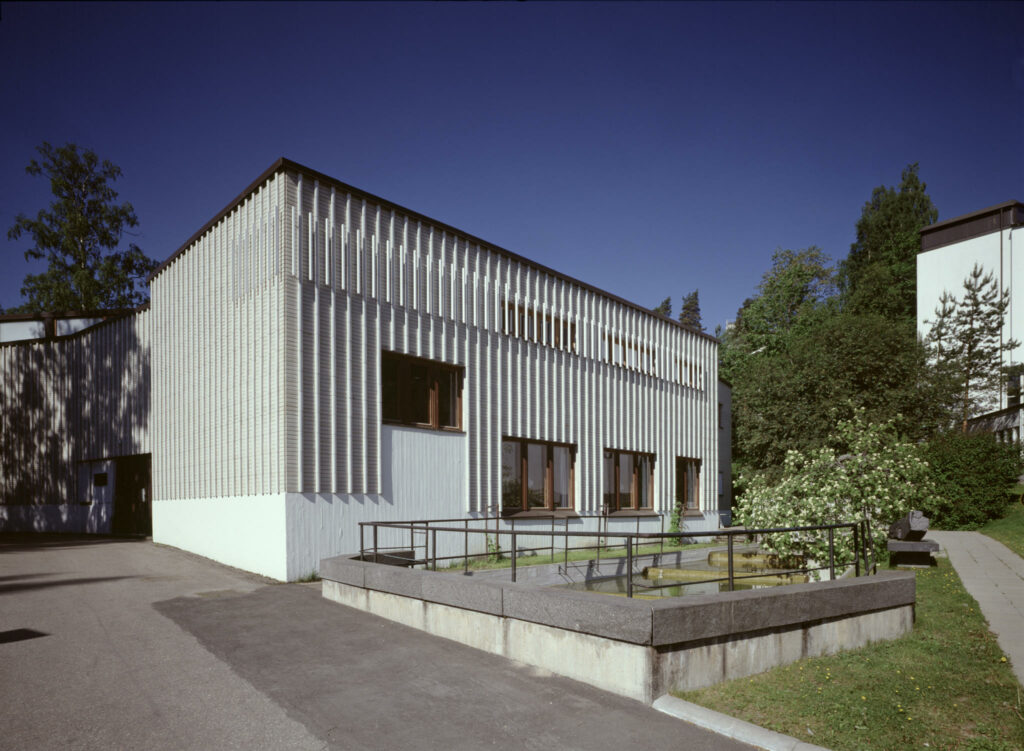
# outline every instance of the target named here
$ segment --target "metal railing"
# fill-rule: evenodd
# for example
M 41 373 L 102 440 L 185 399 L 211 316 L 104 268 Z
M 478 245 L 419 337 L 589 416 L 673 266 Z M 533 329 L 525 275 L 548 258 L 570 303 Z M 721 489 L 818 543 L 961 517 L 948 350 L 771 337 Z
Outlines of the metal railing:
M 516 516 L 503 519 L 494 517 L 420 520 L 360 522 L 360 550 L 362 559 L 404 565 L 419 565 L 436 571 L 439 563 L 462 560 L 464 572 L 468 573 L 471 559 L 495 557 L 495 553 L 490 544 L 492 536 L 499 551 L 502 537 L 510 540 L 510 573 L 512 582 L 517 581 L 518 558 L 527 553 L 548 552 L 552 563 L 556 560 L 556 539 L 562 539 L 561 549 L 565 569 L 568 573 L 570 551 L 596 550 L 596 562 L 600 568 L 601 552 L 624 548 L 627 574 L 627 597 L 633 597 L 634 562 L 640 541 L 652 541 L 658 545 L 660 551 L 644 555 L 664 555 L 666 542 L 682 545 L 684 540 L 726 537 L 727 567 L 725 576 L 696 580 L 686 580 L 685 584 L 725 582 L 731 592 L 738 581 L 763 576 L 763 572 L 746 575 L 737 574 L 735 568 L 735 541 L 738 536 L 752 542 L 764 535 L 787 533 L 825 533 L 828 545 L 828 564 L 818 566 L 778 566 L 775 574 L 805 574 L 828 570 L 831 578 L 836 576 L 836 532 L 846 530 L 852 535 L 854 554 L 854 574 L 873 573 L 877 571 L 870 522 L 866 519 L 835 524 L 755 529 L 722 529 L 711 531 L 665 532 L 665 516 L 658 514 L 661 532 L 639 532 L 642 520 L 650 520 L 651 516 L 636 516 L 636 531 L 611 530 L 609 515 L 574 515 L 570 517 L 552 516 L 520 517 L 518 530 Z M 463 544 L 462 554 L 439 555 L 438 533 L 445 535 L 461 535 Z M 399 530 L 402 536 L 408 532 L 408 545 L 381 545 L 381 530 Z M 597 518 L 597 530 L 569 530 L 569 523 Z M 485 552 L 470 552 L 470 535 L 486 535 Z M 518 547 L 519 539 L 549 537 L 548 543 L 540 547 Z M 679 585 L 683 582 L 674 583 L 642 585 L 644 589 L 658 589 Z M 596 536 L 598 542 L 570 547 L 569 541 L 586 538 L 592 542 Z M 621 543 L 609 544 L 611 538 L 622 539 Z M 551 524 L 546 528 L 538 525 L 546 520 Z M 366 539 L 367 528 L 371 534 L 370 545 Z M 508 528 L 498 526 L 503 520 Z M 555 523 L 563 520 L 562 529 Z M 416 555 L 421 548 L 422 557 Z

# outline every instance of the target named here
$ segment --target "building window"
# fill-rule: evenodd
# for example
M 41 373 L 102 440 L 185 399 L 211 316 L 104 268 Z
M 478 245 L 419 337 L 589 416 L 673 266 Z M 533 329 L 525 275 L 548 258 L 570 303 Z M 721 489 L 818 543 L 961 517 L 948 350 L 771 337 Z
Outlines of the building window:
M 699 487 L 701 460 L 681 457 L 676 457 L 676 482 L 675 502 L 677 507 L 685 513 L 696 514 L 700 512 L 699 505 Z M 722 478 L 721 474 L 719 475 L 720 485 L 719 493 L 723 493 Z
M 382 422 L 442 430 L 461 430 L 463 368 L 386 351 L 382 353 L 381 366 Z
M 1015 366 L 1007 375 L 1007 407 L 1021 406 L 1021 390 L 1022 374 L 1019 369 L 1019 366 Z
M 532 309 L 523 304 L 516 304 L 507 300 L 504 314 L 503 329 L 504 335 L 516 337 L 572 353 L 577 353 L 576 322 Z
M 502 511 L 509 513 L 536 510 L 556 511 L 573 509 L 575 445 L 530 441 L 514 438 L 505 438 L 502 442 Z
M 651 509 L 653 505 L 653 477 L 655 458 L 652 454 L 606 449 L 604 453 L 604 505 L 610 511 Z

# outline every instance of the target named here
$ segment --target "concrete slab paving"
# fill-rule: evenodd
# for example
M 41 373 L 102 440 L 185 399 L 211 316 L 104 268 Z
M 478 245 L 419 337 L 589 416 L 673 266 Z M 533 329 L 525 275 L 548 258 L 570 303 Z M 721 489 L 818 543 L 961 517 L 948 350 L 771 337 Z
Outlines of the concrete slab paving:
M 1001 543 L 978 532 L 961 532 L 929 531 L 928 537 L 939 542 L 967 590 L 977 602 L 991 629 L 997 636 L 999 645 L 1008 658 L 1018 680 L 1024 683 L 1024 642 L 1019 638 L 1024 631 L 1024 560 Z
M 89 537 L 0 535 L 0 696 L 0 749 L 394 749 L 602 749 L 641 748 L 750 749 L 747 745 L 677 720 L 642 704 L 416 631 L 322 599 L 318 585 L 278 584 L 183 552 L 143 542 Z

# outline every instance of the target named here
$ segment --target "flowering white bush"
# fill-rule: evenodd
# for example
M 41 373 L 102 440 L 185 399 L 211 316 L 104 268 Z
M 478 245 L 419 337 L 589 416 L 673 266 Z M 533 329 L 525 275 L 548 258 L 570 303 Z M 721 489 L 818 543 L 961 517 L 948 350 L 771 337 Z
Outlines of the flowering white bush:
M 893 420 L 880 424 L 866 422 L 864 410 L 858 410 L 851 420 L 839 422 L 826 447 L 807 454 L 791 451 L 787 453 L 781 480 L 773 484 L 763 472 L 752 476 L 737 509 L 739 522 L 749 528 L 807 526 L 869 520 L 877 556 L 884 550 L 889 525 L 915 508 L 920 508 L 937 493 L 928 466 L 915 445 L 901 441 L 896 434 Z M 816 561 L 821 565 L 828 560 L 827 531 L 769 534 L 761 542 L 762 548 L 781 557 L 800 555 Z M 835 561 L 837 569 L 852 564 L 854 557 L 852 533 L 837 530 L 835 534 Z

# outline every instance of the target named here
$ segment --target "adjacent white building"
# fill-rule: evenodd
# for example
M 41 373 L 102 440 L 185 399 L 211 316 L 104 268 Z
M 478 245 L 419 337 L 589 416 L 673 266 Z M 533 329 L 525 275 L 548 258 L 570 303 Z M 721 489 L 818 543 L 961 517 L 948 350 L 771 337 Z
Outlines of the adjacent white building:
M 1024 299 L 1024 264 L 1024 203 L 1009 201 L 986 209 L 933 224 L 921 230 L 921 250 L 917 257 L 917 318 L 919 335 L 927 336 L 943 291 L 947 291 L 959 299 L 963 293 L 963 284 L 976 263 L 993 274 L 1001 289 L 1010 290 L 1009 309 L 1003 325 L 1003 339 L 1024 341 Z M 1019 441 L 1021 424 L 1020 372 L 1009 376 L 1001 389 L 993 410 L 982 415 L 975 415 L 975 423 L 979 428 L 994 432 L 1004 439 Z M 1003 365 L 1007 368 L 1024 363 L 1024 349 L 1017 347 L 1003 354 Z
M 152 276 L 150 309 L 123 320 L 146 329 L 133 356 L 148 367 L 149 402 L 131 428 L 142 437 L 126 451 L 152 454 L 152 539 L 279 579 L 294 579 L 313 572 L 322 557 L 358 550 L 360 521 L 490 517 L 522 523 L 556 517 L 585 530 L 604 514 L 610 527 L 660 531 L 678 498 L 685 505 L 688 530 L 716 529 L 730 504 L 729 439 L 729 390 L 717 381 L 717 340 L 501 248 L 282 158 L 174 253 Z M 34 364 L 21 362 L 32 347 L 66 348 L 60 336 L 55 342 L 0 345 L 6 389 Z M 65 471 L 105 457 L 61 448 Z M 80 499 L 88 470 L 65 474 Z M 74 340 L 92 343 L 97 335 L 87 328 Z M 0 522 L 14 518 L 0 504 Z M 70 423 L 58 422 L 56 431 L 73 430 Z M 5 487 L 4 504 L 12 504 L 12 491 Z M 66 404 L 55 398 L 50 413 Z

